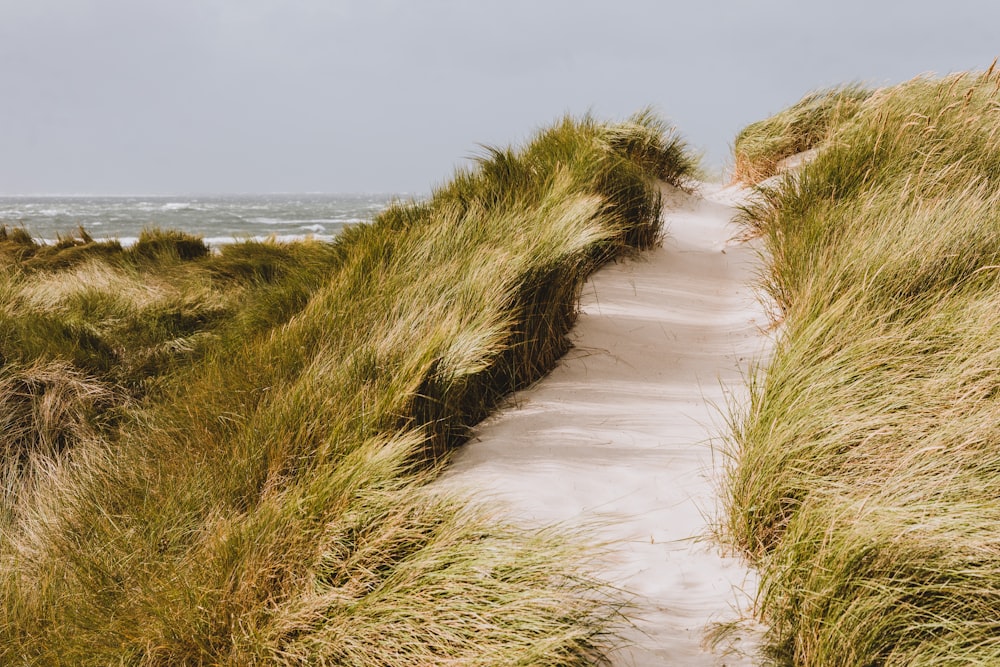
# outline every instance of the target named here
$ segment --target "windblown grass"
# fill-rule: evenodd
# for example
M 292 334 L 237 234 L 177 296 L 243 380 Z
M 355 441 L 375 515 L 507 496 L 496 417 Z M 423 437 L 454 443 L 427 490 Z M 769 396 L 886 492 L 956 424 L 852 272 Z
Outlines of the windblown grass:
M 540 378 L 565 350 L 582 280 L 603 261 L 658 240 L 660 204 L 656 179 L 679 181 L 693 165 L 679 142 L 647 113 L 620 125 L 565 119 L 521 149 L 490 149 L 474 169 L 461 171 L 426 203 L 393 205 L 370 224 L 347 229 L 333 244 L 235 244 L 213 256 L 177 234 L 153 231 L 140 247 L 62 264 L 28 263 L 45 254 L 21 238 L 24 253 L 9 252 L 0 295 L 3 354 L 15 378 L 60 364 L 66 409 L 36 428 L 69 434 L 58 447 L 23 446 L 37 449 L 32 469 L 7 498 L 0 544 L 0 659 L 27 664 L 577 665 L 594 663 L 605 645 L 618 602 L 582 573 L 580 547 L 552 534 L 516 531 L 456 499 L 429 493 L 423 485 L 503 394 Z
M 782 160 L 810 149 L 822 143 L 830 129 L 834 128 L 851 117 L 871 92 L 858 84 L 811 93 L 792 106 L 767 119 L 752 124 L 743 129 L 736 138 L 734 151 L 735 159 L 733 180 L 749 184 L 753 184 L 775 175 Z
M 754 376 L 750 408 L 734 418 L 732 449 L 734 460 L 727 492 L 729 534 L 761 567 L 760 614 L 771 624 L 770 651 L 777 665 L 944 665 L 1000 663 L 1000 321 L 1000 76 L 990 71 L 938 79 L 922 78 L 875 92 L 829 130 L 816 159 L 783 181 L 746 213 L 753 228 L 764 236 L 770 259 L 764 282 L 784 321 L 776 353 L 767 370 Z

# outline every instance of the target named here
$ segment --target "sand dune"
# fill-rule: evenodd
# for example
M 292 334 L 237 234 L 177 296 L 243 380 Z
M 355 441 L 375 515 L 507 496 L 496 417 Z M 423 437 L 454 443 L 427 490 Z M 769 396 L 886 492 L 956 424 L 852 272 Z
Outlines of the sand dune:
M 619 649 L 613 656 L 614 665 L 748 665 L 756 639 L 748 632 L 736 636 L 736 654 L 704 647 L 705 629 L 738 618 L 737 607 L 747 608 L 755 586 L 753 574 L 737 559 L 725 558 L 706 535 L 716 511 L 715 487 L 722 461 L 711 440 L 721 432 L 726 401 L 746 398 L 743 374 L 753 357 L 767 353 L 770 343 L 762 331 L 768 320 L 750 288 L 757 257 L 752 249 L 731 239 L 736 231 L 731 220 L 743 191 L 705 184 L 692 196 L 676 190 L 667 191 L 667 238 L 662 248 L 599 271 L 585 287 L 581 315 L 573 335 L 575 346 L 550 376 L 512 398 L 511 405 L 478 427 L 475 438 L 459 452 L 441 484 L 466 488 L 504 502 L 514 520 L 527 524 L 593 524 L 594 539 L 609 543 L 612 561 L 602 575 L 636 595 L 635 627 L 626 633 L 631 647 Z

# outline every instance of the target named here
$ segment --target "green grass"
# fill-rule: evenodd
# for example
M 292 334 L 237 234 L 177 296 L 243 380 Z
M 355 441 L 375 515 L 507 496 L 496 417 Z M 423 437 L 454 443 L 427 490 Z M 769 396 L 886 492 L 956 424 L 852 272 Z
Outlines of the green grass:
M 734 147 L 735 164 L 732 179 L 747 184 L 754 184 L 775 175 L 782 160 L 820 145 L 827 137 L 828 131 L 851 117 L 871 92 L 859 84 L 810 93 L 792 106 L 767 119 L 749 125 L 738 134 Z
M 787 176 L 745 212 L 752 230 L 762 236 L 768 252 L 763 286 L 773 299 L 782 325 L 773 361 L 752 377 L 751 404 L 733 417 L 732 464 L 726 491 L 728 535 L 761 568 L 760 614 L 772 626 L 767 647 L 775 665 L 983 665 L 1000 663 L 1000 374 L 1000 95 L 1000 77 L 989 72 L 913 81 L 876 91 L 827 129 L 817 157 L 794 176 Z
M 44 387 L 17 395 L 18 453 L 3 460 L 8 489 L 0 513 L 0 661 L 24 664 L 592 665 L 611 640 L 619 601 L 585 574 L 586 549 L 558 534 L 517 531 L 464 501 L 427 490 L 426 483 L 500 397 L 541 377 L 566 349 L 583 279 L 601 263 L 659 241 L 659 179 L 678 182 L 694 167 L 682 144 L 645 111 L 624 124 L 565 119 L 518 149 L 490 149 L 474 168 L 460 171 L 425 203 L 396 203 L 369 224 L 350 228 L 331 244 L 236 243 L 212 255 L 184 234 L 150 230 L 133 249 L 101 248 L 83 237 L 56 251 L 36 246 L 16 230 L 7 233 L 0 293 L 0 351 L 6 367 L 0 387 Z

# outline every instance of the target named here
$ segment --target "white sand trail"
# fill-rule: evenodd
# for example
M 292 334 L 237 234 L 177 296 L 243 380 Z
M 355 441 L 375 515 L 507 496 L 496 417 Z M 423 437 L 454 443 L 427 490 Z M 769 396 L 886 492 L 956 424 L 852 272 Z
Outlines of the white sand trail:
M 599 270 L 585 286 L 581 314 L 572 335 L 575 346 L 550 375 L 513 398 L 511 405 L 479 426 L 472 441 L 459 451 L 441 484 L 469 488 L 504 502 L 514 520 L 528 525 L 596 523 L 594 540 L 610 544 L 612 563 L 601 575 L 635 594 L 637 613 L 626 638 L 633 646 L 616 651 L 612 664 L 645 667 L 660 665 L 750 665 L 747 655 L 720 655 L 704 647 L 704 633 L 711 624 L 736 619 L 736 606 L 748 608 L 756 581 L 739 560 L 724 558 L 705 533 L 716 512 L 716 487 L 723 460 L 710 441 L 721 433 L 727 400 L 745 400 L 744 374 L 751 360 L 768 351 L 768 340 L 761 332 L 768 321 L 751 288 L 756 262 L 755 251 L 731 239 L 737 231 L 731 220 L 740 191 L 704 184 L 694 196 L 672 190 L 666 193 L 667 237 L 662 248 Z M 745 635 L 735 649 L 751 654 L 756 639 Z

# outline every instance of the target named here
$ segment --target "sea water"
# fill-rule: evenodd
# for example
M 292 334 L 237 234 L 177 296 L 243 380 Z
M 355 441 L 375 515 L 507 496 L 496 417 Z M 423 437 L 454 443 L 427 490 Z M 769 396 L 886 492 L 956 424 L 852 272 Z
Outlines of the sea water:
M 268 194 L 264 195 L 153 196 L 0 196 L 0 225 L 25 228 L 35 239 L 51 242 L 59 237 L 75 234 L 80 226 L 94 239 L 117 239 L 125 245 L 133 243 L 144 228 L 176 229 L 201 236 L 212 246 L 250 238 L 288 240 L 310 237 L 323 240 L 332 239 L 346 225 L 368 221 L 395 199 L 411 199 L 408 195 L 379 194 Z

